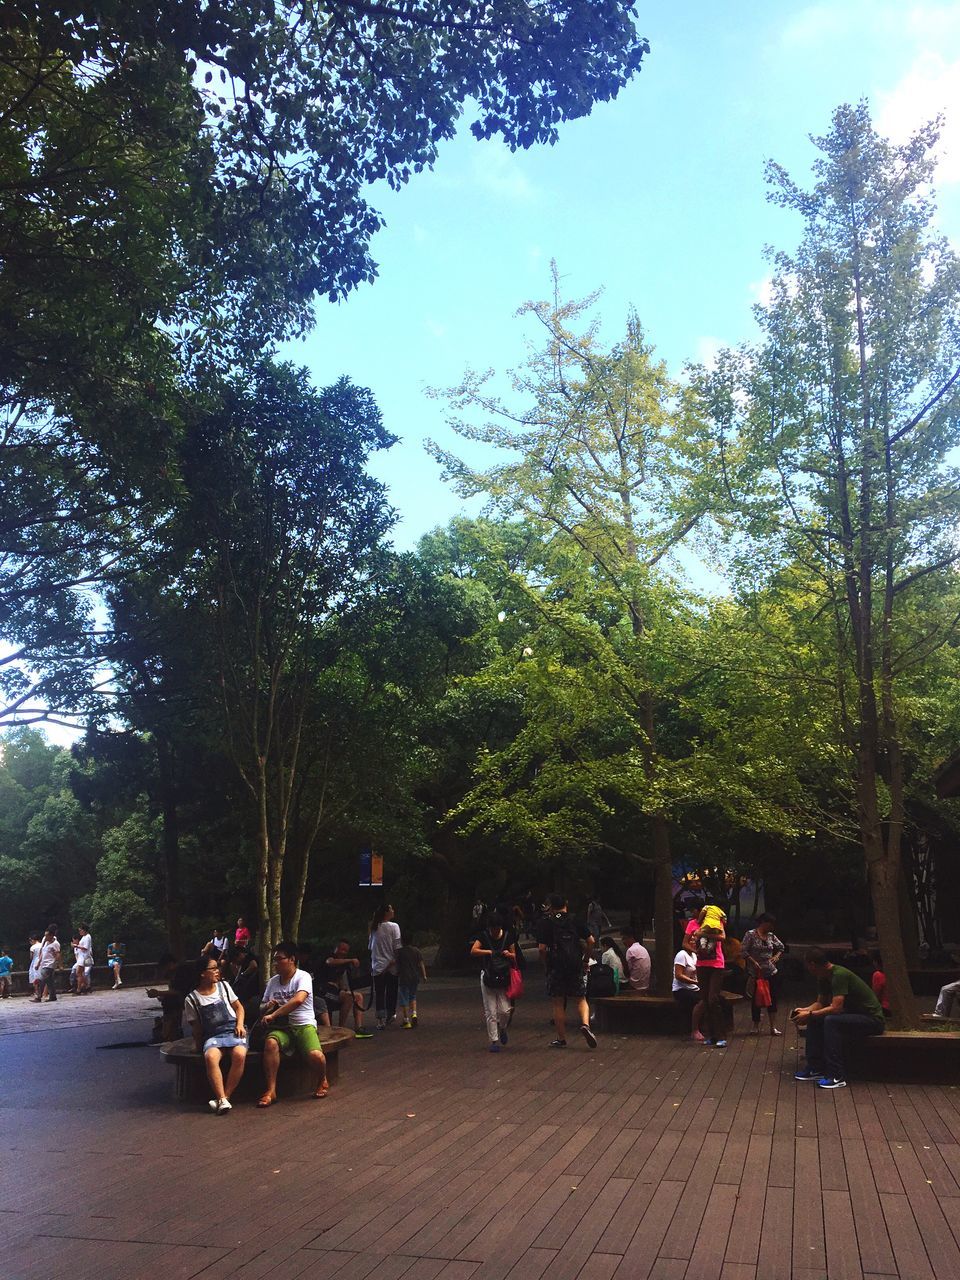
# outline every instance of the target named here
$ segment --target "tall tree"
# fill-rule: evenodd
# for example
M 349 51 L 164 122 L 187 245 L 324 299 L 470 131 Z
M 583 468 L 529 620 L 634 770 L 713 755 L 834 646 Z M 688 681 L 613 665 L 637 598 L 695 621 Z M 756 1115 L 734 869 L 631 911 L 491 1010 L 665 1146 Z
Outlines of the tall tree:
M 648 47 L 625 0 L 592 4 L 350 4 L 327 7 L 295 3 L 195 4 L 172 0 L 148 6 L 22 0 L 4 6 L 0 20 L 0 560 L 0 626 L 16 652 L 5 659 L 6 720 L 29 721 L 89 694 L 96 656 L 88 592 L 121 572 L 116 533 L 139 527 L 126 550 L 149 545 L 176 486 L 176 438 L 182 427 L 182 377 L 197 361 L 267 350 L 284 335 L 309 328 L 316 295 L 337 299 L 376 274 L 368 243 L 383 221 L 368 200 L 369 185 L 384 179 L 396 188 L 436 159 L 439 143 L 453 134 L 468 99 L 477 105 L 472 131 L 479 139 L 499 135 L 511 147 L 554 141 L 560 121 L 588 113 L 594 102 L 614 97 L 638 70 Z
M 227 746 L 255 808 L 258 855 L 256 889 L 264 949 L 268 953 L 288 922 L 283 909 L 284 874 L 295 818 L 302 838 L 298 865 L 302 875 L 325 813 L 324 771 L 331 757 L 310 737 L 320 675 L 335 664 L 344 645 L 338 622 L 372 586 L 381 539 L 394 518 L 382 486 L 364 471 L 369 454 L 392 444 L 370 394 L 343 381 L 320 392 L 310 388 L 305 371 L 267 364 L 232 385 L 218 388 L 218 404 L 197 427 L 190 452 L 192 524 L 197 556 L 186 572 L 190 590 L 209 604 Z
M 796 254 L 776 254 L 772 302 L 757 310 L 764 340 L 756 350 L 725 358 L 704 382 L 729 483 L 748 497 L 749 519 L 740 529 L 754 539 L 741 564 L 755 579 L 774 558 L 785 558 L 803 566 L 817 587 L 820 613 L 832 622 L 842 736 L 855 788 L 857 822 L 895 1014 L 901 1026 L 916 1018 L 903 944 L 900 911 L 906 790 L 903 697 L 913 667 L 956 634 L 957 619 L 910 610 L 910 601 L 947 573 L 958 557 L 955 529 L 960 503 L 960 477 L 949 456 L 960 435 L 960 267 L 948 244 L 935 234 L 929 187 L 939 126 L 929 125 L 900 147 L 878 136 L 864 103 L 836 110 L 829 133 L 815 140 L 819 153 L 812 190 L 802 190 L 778 165 L 770 165 L 771 199 L 803 217 L 804 234 Z
M 635 739 L 649 780 L 658 772 L 657 683 L 645 655 L 661 567 L 697 524 L 710 488 L 705 477 L 696 478 L 688 451 L 693 432 L 689 402 L 648 345 L 637 317 L 631 314 L 623 339 L 608 349 L 600 343 L 596 319 L 580 334 L 575 327 L 597 296 L 578 302 L 561 302 L 555 265 L 553 301 L 528 303 L 520 313 L 532 315 L 545 330 L 545 343 L 513 377 L 514 402 L 507 403 L 485 391 L 485 378 L 471 375 L 448 395 L 455 412 L 452 424 L 460 435 L 508 451 L 512 459 L 481 472 L 435 446 L 433 451 L 462 494 L 488 493 L 501 510 L 525 517 L 556 545 L 554 568 L 562 566 L 568 545 L 575 559 L 584 556 L 636 643 L 631 695 L 636 701 Z M 672 955 L 672 881 L 669 824 L 656 800 L 646 809 L 656 881 L 657 984 L 666 987 Z M 480 427 L 463 414 L 481 415 L 487 420 Z

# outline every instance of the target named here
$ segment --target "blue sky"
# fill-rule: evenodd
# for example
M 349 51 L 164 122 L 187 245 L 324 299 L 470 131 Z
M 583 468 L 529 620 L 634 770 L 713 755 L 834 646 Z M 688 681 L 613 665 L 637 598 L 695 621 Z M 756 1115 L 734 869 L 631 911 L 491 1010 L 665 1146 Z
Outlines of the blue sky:
M 435 171 L 417 176 L 401 193 L 375 188 L 372 199 L 388 222 L 372 244 L 381 277 L 340 305 L 320 304 L 313 333 L 286 350 L 323 385 L 345 374 L 374 391 L 388 427 L 403 441 L 375 463 L 401 516 L 394 540 L 403 548 L 461 508 L 421 444 L 427 436 L 455 446 L 441 403 L 425 397 L 424 387 L 455 385 L 466 367 L 504 369 L 520 362 L 533 329 L 513 314 L 525 300 L 548 296 L 550 259 L 555 257 L 571 297 L 603 288 L 604 333 L 615 338 L 629 305 L 636 307 L 650 339 L 673 370 L 751 334 L 751 306 L 764 292 L 764 244 L 790 248 L 800 231 L 797 218 L 766 203 L 763 164 L 773 157 L 805 183 L 815 153 L 808 135 L 826 132 L 834 106 L 868 96 L 882 131 L 899 138 L 940 109 L 949 113 L 937 183 L 943 231 L 960 245 L 960 6 L 872 0 L 767 4 L 678 0 L 638 6 L 640 26 L 652 46 L 641 72 L 614 103 L 599 104 L 587 119 L 564 124 L 557 145 L 513 154 L 497 142 L 477 143 L 465 131 L 442 149 Z

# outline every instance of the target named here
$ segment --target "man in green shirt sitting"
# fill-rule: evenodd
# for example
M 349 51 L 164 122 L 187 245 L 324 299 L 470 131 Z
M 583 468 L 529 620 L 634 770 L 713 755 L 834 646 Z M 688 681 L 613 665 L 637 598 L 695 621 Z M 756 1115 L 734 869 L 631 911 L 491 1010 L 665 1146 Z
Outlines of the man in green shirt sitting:
M 869 986 L 849 969 L 831 963 L 822 949 L 812 948 L 807 951 L 805 965 L 818 982 L 818 996 L 812 1005 L 795 1010 L 791 1016 L 796 1026 L 806 1028 L 806 1067 L 797 1071 L 795 1078 L 800 1081 L 815 1080 L 820 1088 L 840 1088 L 846 1085 L 843 1049 L 843 1036 L 872 1036 L 883 1032 L 885 1023 L 881 1004 Z

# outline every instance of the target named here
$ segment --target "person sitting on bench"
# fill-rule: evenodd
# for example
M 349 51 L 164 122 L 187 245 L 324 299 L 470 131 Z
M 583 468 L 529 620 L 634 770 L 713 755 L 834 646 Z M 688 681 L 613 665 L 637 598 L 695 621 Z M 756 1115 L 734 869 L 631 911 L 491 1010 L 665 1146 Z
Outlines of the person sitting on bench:
M 258 1103 L 262 1109 L 276 1103 L 276 1082 L 281 1055 L 291 1056 L 296 1051 L 313 1065 L 316 1071 L 314 1098 L 326 1098 L 328 1091 L 325 1057 L 320 1043 L 314 1007 L 312 976 L 298 967 L 297 945 L 283 940 L 275 948 L 273 957 L 276 973 L 267 984 L 261 1007 L 260 1024 L 266 1034 L 263 1051 L 263 1066 L 266 1088 Z
M 867 1037 L 883 1033 L 885 1025 L 882 1007 L 874 992 L 863 980 L 847 968 L 831 963 L 821 948 L 809 948 L 805 960 L 806 968 L 817 979 L 818 997 L 811 1005 L 793 1010 L 791 1017 L 797 1027 L 806 1027 L 806 1066 L 797 1072 L 795 1078 L 800 1081 L 815 1080 L 821 1088 L 830 1089 L 843 1087 L 847 1084 L 843 1052 L 843 1036 Z

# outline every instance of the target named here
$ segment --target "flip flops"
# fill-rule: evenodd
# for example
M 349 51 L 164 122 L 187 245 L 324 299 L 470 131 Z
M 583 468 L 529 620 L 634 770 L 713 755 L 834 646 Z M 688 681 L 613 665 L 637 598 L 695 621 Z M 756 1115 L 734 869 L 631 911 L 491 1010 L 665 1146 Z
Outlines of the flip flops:
M 272 1105 L 276 1102 L 276 1096 L 265 1092 L 261 1097 L 257 1103 L 257 1108 L 266 1108 Z

